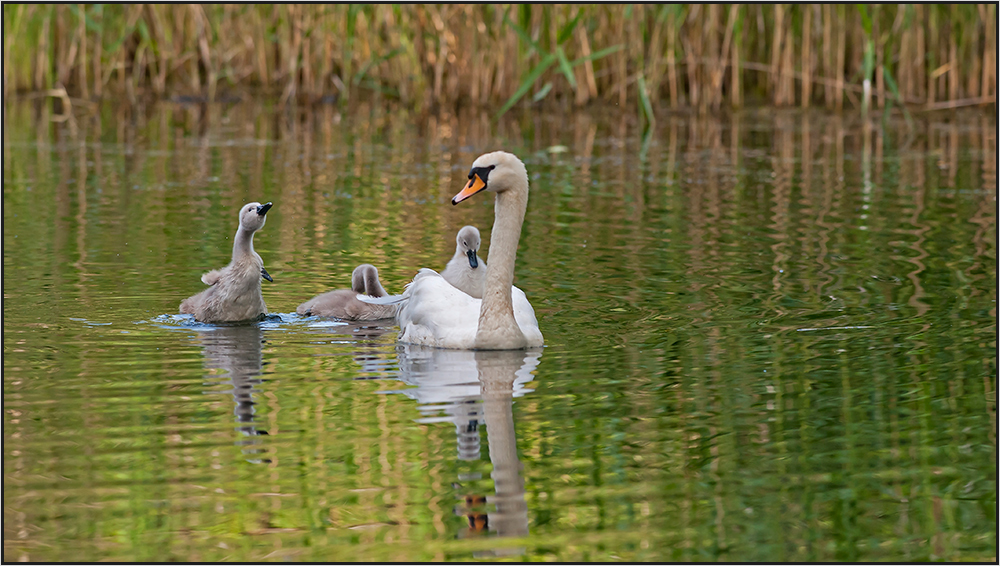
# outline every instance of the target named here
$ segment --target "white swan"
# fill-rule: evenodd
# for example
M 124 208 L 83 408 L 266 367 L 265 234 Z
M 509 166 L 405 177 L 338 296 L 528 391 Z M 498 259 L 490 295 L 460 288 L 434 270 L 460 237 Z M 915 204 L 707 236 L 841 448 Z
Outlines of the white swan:
M 482 298 L 485 281 L 487 267 L 485 262 L 477 257 L 477 253 L 481 244 L 480 233 L 476 227 L 468 225 L 460 229 L 456 237 L 456 250 L 454 255 L 447 265 L 441 276 L 456 288 L 475 298 Z
M 455 349 L 496 350 L 522 349 L 544 345 L 544 341 L 533 310 L 524 293 L 512 285 L 518 243 L 528 198 L 528 176 L 524 165 L 514 154 L 499 151 L 482 155 L 475 160 L 469 174 L 469 183 L 451 201 L 456 204 L 479 192 L 487 190 L 495 193 L 495 217 L 489 254 L 491 264 L 486 276 L 483 298 L 478 300 L 459 290 L 434 271 L 423 268 L 407 287 L 397 312 L 397 321 L 401 327 L 399 342 Z

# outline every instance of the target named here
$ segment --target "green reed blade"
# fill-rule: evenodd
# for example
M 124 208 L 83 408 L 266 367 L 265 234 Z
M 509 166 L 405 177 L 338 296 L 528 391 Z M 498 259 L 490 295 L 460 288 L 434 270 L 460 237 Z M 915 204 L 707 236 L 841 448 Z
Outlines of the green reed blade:
M 533 102 L 537 102 L 543 99 L 551 90 L 553 86 L 551 82 L 547 82 L 538 93 L 533 96 Z
M 640 73 L 637 82 L 638 82 L 639 94 L 641 105 L 650 126 L 652 126 L 655 122 L 655 118 L 653 114 L 652 106 L 648 94 L 644 74 Z
M 902 99 L 895 81 L 889 69 L 882 65 L 883 75 L 887 86 L 892 94 L 896 99 L 902 110 L 909 129 L 912 129 L 912 118 Z
M 504 13 L 503 18 L 506 24 L 511 27 L 520 38 L 531 46 L 535 52 L 542 52 L 538 45 L 523 28 L 509 19 L 506 13 Z
M 352 84 L 357 85 L 365 76 L 368 70 L 378 65 L 383 62 L 391 59 L 403 51 L 403 47 L 398 47 L 384 55 L 371 60 L 365 63 L 352 80 Z
M 559 64 L 561 70 L 567 80 L 571 85 L 574 91 L 577 89 L 577 83 L 571 66 L 562 48 L 563 47 L 557 47 L 555 51 Z
M 583 14 L 582 10 L 577 13 L 576 17 L 566 24 L 558 34 L 557 39 L 557 45 L 561 45 L 567 41 L 571 36 L 580 19 Z
M 594 52 L 587 56 L 576 59 L 570 63 L 571 67 L 574 67 L 587 61 L 591 61 L 599 59 L 616 52 L 624 48 L 623 43 L 615 46 L 607 48 Z
M 555 54 L 550 53 L 545 56 L 528 75 L 523 81 L 515 93 L 506 102 L 498 113 L 497 118 L 499 118 L 517 102 L 531 87 L 540 76 L 555 62 L 557 58 Z
M 862 24 L 866 35 L 870 36 L 872 32 L 873 27 L 871 18 L 868 13 L 867 7 L 862 4 L 857 4 L 857 8 L 862 20 Z

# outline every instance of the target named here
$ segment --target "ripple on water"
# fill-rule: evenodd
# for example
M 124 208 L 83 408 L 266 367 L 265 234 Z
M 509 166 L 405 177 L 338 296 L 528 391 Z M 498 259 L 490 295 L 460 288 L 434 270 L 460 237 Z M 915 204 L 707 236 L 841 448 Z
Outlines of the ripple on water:
M 257 106 L 150 107 L 125 121 L 103 112 L 95 121 L 41 125 L 15 103 L 5 118 L 4 219 L 4 559 L 44 561 L 266 560 L 463 561 L 511 552 L 533 561 L 996 561 L 996 225 L 995 116 L 966 125 L 919 120 L 913 133 L 890 119 L 869 136 L 844 119 L 811 112 L 732 112 L 724 116 L 664 115 L 645 144 L 632 125 L 589 112 L 566 116 L 508 113 L 500 124 L 437 115 L 416 126 L 392 113 L 348 113 L 334 129 L 327 114 L 276 114 Z M 325 289 L 346 287 L 357 263 L 376 264 L 387 288 L 400 290 L 420 266 L 441 267 L 452 256 L 456 229 L 471 223 L 482 231 L 487 263 L 494 204 L 484 197 L 455 208 L 447 204 L 477 153 L 499 145 L 523 155 L 531 173 L 531 195 L 519 245 L 515 283 L 529 295 L 547 342 L 539 354 L 423 351 L 398 344 L 392 322 L 354 323 L 295 315 L 295 305 Z M 250 324 L 204 324 L 172 311 L 198 288 L 200 273 L 228 261 L 238 205 L 265 198 L 276 203 L 254 245 L 276 280 L 262 289 L 272 315 Z

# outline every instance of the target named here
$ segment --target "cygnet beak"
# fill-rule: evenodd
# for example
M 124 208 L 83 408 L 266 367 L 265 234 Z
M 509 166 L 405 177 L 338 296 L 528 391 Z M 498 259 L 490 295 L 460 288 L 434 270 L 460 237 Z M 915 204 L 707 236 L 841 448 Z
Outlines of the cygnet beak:
M 478 267 L 477 255 L 475 250 L 467 250 L 467 254 L 469 258 L 470 267 L 474 269 Z
M 273 282 L 273 279 L 266 270 L 266 269 L 262 267 L 261 270 L 261 275 L 262 277 L 270 282 Z
M 256 210 L 259 216 L 264 216 L 272 206 L 272 202 L 269 202 L 258 206 Z

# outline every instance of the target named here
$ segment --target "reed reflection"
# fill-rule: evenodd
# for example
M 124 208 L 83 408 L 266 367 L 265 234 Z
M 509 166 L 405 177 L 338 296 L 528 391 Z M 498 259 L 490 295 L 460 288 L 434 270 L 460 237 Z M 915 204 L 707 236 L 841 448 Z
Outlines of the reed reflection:
M 231 394 L 235 402 L 234 414 L 237 422 L 236 430 L 247 437 L 236 442 L 250 463 L 270 463 L 270 459 L 265 457 L 267 450 L 258 437 L 268 435 L 267 431 L 259 428 L 256 420 L 254 394 L 261 391 L 255 387 L 264 381 L 261 377 L 263 364 L 262 347 L 264 340 L 262 329 L 257 325 L 219 325 L 200 333 L 199 337 L 205 358 L 205 368 L 209 370 L 224 370 L 226 375 L 220 375 L 213 371 L 206 376 L 210 380 L 207 385 L 216 385 L 221 377 L 226 385 L 232 385 L 231 389 L 213 389 L 205 391 L 206 394 Z
M 458 536 L 489 531 L 503 537 L 517 537 L 528 535 L 528 516 L 521 462 L 518 457 L 512 408 L 514 399 L 531 392 L 526 386 L 533 378 L 532 373 L 539 364 L 541 350 L 517 351 L 466 351 L 437 349 L 404 344 L 397 347 L 401 381 L 414 387 L 397 392 L 416 401 L 423 417 L 417 420 L 422 423 L 451 422 L 456 428 L 459 460 L 478 460 L 481 452 L 478 430 L 479 424 L 485 424 L 495 492 L 492 496 L 473 493 L 466 495 L 464 503 L 456 508 L 456 513 L 467 516 L 470 529 Z M 490 551 L 482 556 L 497 556 L 501 554 L 520 553 L 524 550 L 507 548 Z

